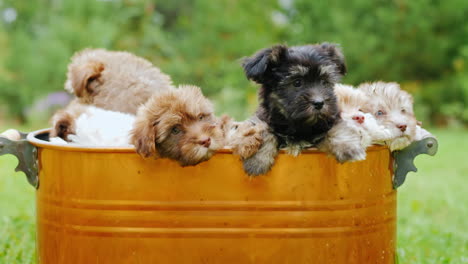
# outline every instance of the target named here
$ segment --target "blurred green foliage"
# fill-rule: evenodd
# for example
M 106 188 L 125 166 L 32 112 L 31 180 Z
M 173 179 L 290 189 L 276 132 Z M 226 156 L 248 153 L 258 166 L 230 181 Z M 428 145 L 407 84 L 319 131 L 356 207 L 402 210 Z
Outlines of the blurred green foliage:
M 439 125 L 466 125 L 468 121 L 468 2 L 464 0 L 435 1 L 431 0 L 316 0 L 264 0 L 260 1 L 242 0 L 182 0 L 160 1 L 125 0 L 0 0 L 0 101 L 6 104 L 11 114 L 19 120 L 27 120 L 23 110 L 36 99 L 50 92 L 62 90 L 68 61 L 73 53 L 86 47 L 98 47 L 116 50 L 126 50 L 148 59 L 172 76 L 176 84 L 190 83 L 201 86 L 206 94 L 215 101 L 219 113 L 228 113 L 240 119 L 252 114 L 257 105 L 256 85 L 246 80 L 240 65 L 240 58 L 253 54 L 257 50 L 279 42 L 296 45 L 326 41 L 340 43 L 346 55 L 349 72 L 342 82 L 354 84 L 373 80 L 396 81 L 415 96 L 415 109 L 419 120 Z

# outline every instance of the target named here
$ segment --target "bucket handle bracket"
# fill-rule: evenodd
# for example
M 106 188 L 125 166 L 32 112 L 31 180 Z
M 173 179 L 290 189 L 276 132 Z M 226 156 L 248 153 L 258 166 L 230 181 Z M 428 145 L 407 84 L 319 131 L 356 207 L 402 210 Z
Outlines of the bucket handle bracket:
M 417 168 L 414 164 L 414 160 L 418 155 L 423 154 L 427 154 L 433 156 L 437 153 L 438 147 L 438 141 L 433 137 L 428 137 L 421 140 L 412 142 L 409 146 L 401 150 L 392 152 L 392 155 L 394 159 L 393 168 L 394 168 L 393 187 L 395 189 L 402 185 L 405 181 L 407 175 L 409 171 L 417 172 Z
M 18 165 L 15 169 L 16 172 L 21 171 L 25 173 L 28 181 L 31 185 L 37 189 L 39 186 L 38 171 L 37 152 L 37 148 L 28 142 L 26 139 L 27 133 L 17 132 L 19 134 L 19 139 L 11 139 L 3 135 L 0 135 L 0 155 L 11 154 L 17 157 L 18 161 Z

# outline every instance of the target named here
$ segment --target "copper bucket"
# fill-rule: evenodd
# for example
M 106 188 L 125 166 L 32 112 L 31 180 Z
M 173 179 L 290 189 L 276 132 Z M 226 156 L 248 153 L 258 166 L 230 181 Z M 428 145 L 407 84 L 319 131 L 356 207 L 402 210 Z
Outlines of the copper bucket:
M 48 130 L 29 133 L 27 141 L 37 149 L 38 187 L 36 194 L 37 216 L 37 263 L 44 264 L 193 263 L 315 263 L 351 264 L 376 263 L 394 263 L 396 238 L 396 192 L 392 187 L 392 156 L 386 147 L 374 146 L 369 148 L 366 161 L 340 164 L 325 154 L 312 149 L 296 157 L 281 153 L 272 171 L 266 175 L 254 178 L 245 176 L 239 159 L 228 150 L 219 151 L 211 160 L 192 167 L 181 167 L 175 162 L 165 159 L 143 159 L 131 148 L 83 148 L 54 145 L 46 141 Z

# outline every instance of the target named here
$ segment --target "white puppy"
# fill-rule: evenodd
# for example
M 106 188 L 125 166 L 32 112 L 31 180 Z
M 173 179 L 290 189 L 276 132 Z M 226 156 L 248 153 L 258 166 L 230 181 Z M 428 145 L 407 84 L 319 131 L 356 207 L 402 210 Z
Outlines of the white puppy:
M 365 112 L 372 114 L 376 119 L 378 124 L 383 126 L 391 132 L 391 139 L 382 142 L 389 146 L 391 151 L 400 150 L 408 146 L 411 142 L 432 136 L 430 133 L 418 125 L 413 110 L 413 99 L 411 95 L 405 91 L 400 89 L 400 86 L 396 83 L 375 82 L 362 84 L 357 88 L 373 99 L 361 109 Z
M 92 106 L 86 106 L 85 110 L 75 119 L 75 133 L 68 135 L 68 139 L 72 145 L 77 145 L 99 147 L 110 147 L 131 146 L 130 141 L 130 130 L 132 129 L 135 116 L 130 114 L 105 110 Z M 67 142 L 57 137 L 49 139 L 51 142 L 59 144 L 66 144 Z
M 371 145 L 391 138 L 391 132 L 383 126 L 378 124 L 374 117 L 370 114 L 365 113 L 361 111 L 362 107 L 369 103 L 370 99 L 365 93 L 348 85 L 336 84 L 334 88 L 340 110 L 340 120 L 328 133 L 323 143 L 319 145 L 319 149 L 334 154 L 339 162 L 364 160 L 366 156 L 366 148 Z

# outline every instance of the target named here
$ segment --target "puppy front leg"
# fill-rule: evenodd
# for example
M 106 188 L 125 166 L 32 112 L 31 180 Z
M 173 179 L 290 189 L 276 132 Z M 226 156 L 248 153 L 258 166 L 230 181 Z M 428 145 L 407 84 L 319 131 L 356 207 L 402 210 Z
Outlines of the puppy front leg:
M 405 148 L 410 145 L 412 141 L 407 137 L 399 137 L 389 142 L 388 146 L 392 152 L 396 150 L 400 150 Z
M 343 163 L 347 161 L 353 161 L 364 160 L 366 157 L 366 153 L 365 149 L 361 144 L 361 138 L 358 130 L 352 127 L 353 126 L 348 126 L 345 122 L 341 121 L 332 128 L 327 134 L 326 138 L 317 146 L 319 150 L 323 151 L 334 156 L 339 163 Z
M 393 137 L 393 135 L 391 131 L 383 126 L 379 125 L 373 115 L 366 113 L 365 116 L 365 121 L 363 124 L 364 129 L 365 129 L 370 136 L 373 142 L 379 142 L 389 140 Z
M 256 176 L 260 175 L 265 174 L 270 171 L 275 161 L 276 157 L 278 153 L 278 143 L 276 137 L 268 131 L 265 131 L 262 133 L 263 143 L 260 147 L 257 152 L 248 158 L 243 160 L 243 167 L 245 172 L 250 176 Z

